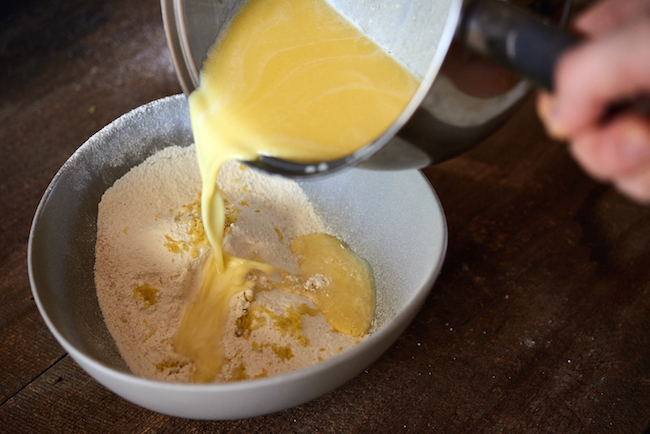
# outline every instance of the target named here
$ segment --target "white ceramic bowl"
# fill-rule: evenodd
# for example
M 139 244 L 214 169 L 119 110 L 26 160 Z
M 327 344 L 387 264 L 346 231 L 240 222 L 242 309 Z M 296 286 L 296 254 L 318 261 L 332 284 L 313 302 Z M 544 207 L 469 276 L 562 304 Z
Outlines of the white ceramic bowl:
M 29 274 L 33 293 L 41 314 L 56 339 L 85 370 L 99 382 L 125 399 L 149 409 L 170 415 L 198 419 L 237 419 L 275 412 L 309 401 L 339 386 L 359 373 L 375 360 L 398 338 L 414 317 L 427 296 L 440 270 L 446 249 L 447 233 L 445 218 L 437 197 L 426 179 L 418 171 L 378 172 L 350 169 L 327 177 L 301 182 L 302 186 L 318 210 L 345 241 L 360 255 L 368 260 L 374 270 L 377 287 L 377 312 L 372 334 L 357 346 L 317 365 L 278 376 L 228 384 L 176 384 L 143 379 L 130 373 L 104 323 L 97 300 L 93 273 L 96 236 L 97 206 L 105 190 L 129 170 L 162 148 L 173 145 L 187 146 L 193 142 L 187 103 L 184 96 L 177 95 L 152 102 L 125 114 L 92 137 L 71 156 L 51 182 L 39 205 L 31 229 L 28 251 Z

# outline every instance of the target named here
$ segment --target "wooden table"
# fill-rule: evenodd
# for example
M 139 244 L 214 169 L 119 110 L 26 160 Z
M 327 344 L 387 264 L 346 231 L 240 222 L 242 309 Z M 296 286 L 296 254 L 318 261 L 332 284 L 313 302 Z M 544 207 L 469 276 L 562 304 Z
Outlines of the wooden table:
M 40 433 L 47 432 L 150 432 L 291 433 L 295 432 L 364 433 L 427 432 L 462 433 L 496 432 L 641 433 L 650 423 L 650 209 L 628 201 L 611 188 L 592 181 L 572 162 L 564 145 L 549 141 L 536 118 L 531 98 L 497 134 L 460 158 L 424 170 L 441 198 L 449 224 L 449 247 L 444 268 L 421 312 L 405 333 L 377 362 L 344 386 L 312 402 L 276 414 L 245 420 L 213 422 L 177 419 L 145 410 L 111 393 L 84 373 L 53 338 L 42 320 L 32 299 L 27 275 L 26 252 L 30 223 L 40 197 L 54 174 L 75 149 L 100 128 L 134 107 L 180 91 L 165 41 L 159 5 L 156 0 L 65 1 L 33 0 L 8 3 L 18 10 L 0 16 L 0 209 L 0 339 L 3 373 L 0 377 L 0 432 Z

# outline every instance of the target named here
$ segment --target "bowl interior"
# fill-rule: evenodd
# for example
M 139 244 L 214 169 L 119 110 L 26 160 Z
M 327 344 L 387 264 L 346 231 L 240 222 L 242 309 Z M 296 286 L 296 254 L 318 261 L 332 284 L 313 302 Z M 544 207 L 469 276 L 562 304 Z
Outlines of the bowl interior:
M 158 102 L 139 108 L 118 119 L 91 138 L 71 156 L 58 172 L 48 188 L 35 215 L 30 236 L 29 264 L 32 289 L 49 324 L 64 339 L 84 354 L 114 369 L 130 373 L 105 325 L 97 300 L 94 282 L 94 252 L 96 240 L 98 205 L 104 192 L 132 168 L 159 150 L 175 144 L 188 145 L 193 141 L 188 112 L 184 107 L 184 98 L 177 97 L 165 102 Z
M 65 163 L 48 188 L 36 213 L 30 235 L 29 266 L 32 289 L 42 315 L 58 340 L 74 355 L 108 372 L 131 376 L 104 323 L 97 300 L 94 282 L 94 252 L 96 239 L 98 204 L 105 190 L 128 171 L 162 148 L 173 145 L 189 146 L 193 141 L 185 96 L 178 95 L 152 102 L 121 117 L 92 137 Z M 446 223 L 437 197 L 424 177 L 416 171 L 378 172 L 350 169 L 331 176 L 300 182 L 316 207 L 336 233 L 360 255 L 368 260 L 375 274 L 377 290 L 377 312 L 373 330 L 377 340 L 388 331 L 397 332 L 391 329 L 391 321 L 408 311 L 412 318 L 428 293 L 442 264 L 446 245 Z M 363 351 L 364 341 L 355 350 Z

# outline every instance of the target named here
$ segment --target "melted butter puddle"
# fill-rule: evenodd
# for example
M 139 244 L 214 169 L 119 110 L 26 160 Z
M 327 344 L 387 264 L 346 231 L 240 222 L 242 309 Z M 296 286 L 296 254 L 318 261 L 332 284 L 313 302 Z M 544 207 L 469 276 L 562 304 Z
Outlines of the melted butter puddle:
M 201 74 L 201 87 L 189 96 L 190 111 L 203 185 L 201 200 L 203 221 L 213 252 L 205 270 L 201 289 L 197 299 L 187 309 L 174 343 L 176 351 L 192 360 L 195 366 L 194 382 L 214 381 L 225 359 L 220 344 L 232 296 L 254 285 L 245 277 L 255 269 L 271 275 L 275 270 L 268 264 L 230 256 L 222 251 L 225 216 L 223 195 L 218 191 L 216 182 L 220 167 L 228 160 L 252 161 L 262 154 L 299 162 L 315 162 L 333 160 L 350 154 L 377 138 L 402 112 L 419 85 L 417 79 L 341 17 L 322 0 L 250 0 L 235 17 L 223 38 L 211 48 Z M 298 255 L 303 280 L 313 272 L 325 276 L 328 283 L 326 291 L 303 291 L 285 284 L 285 288 L 309 297 L 335 329 L 353 336 L 361 336 L 369 329 L 374 313 L 374 283 L 368 266 L 337 239 L 323 233 L 295 239 L 290 248 Z

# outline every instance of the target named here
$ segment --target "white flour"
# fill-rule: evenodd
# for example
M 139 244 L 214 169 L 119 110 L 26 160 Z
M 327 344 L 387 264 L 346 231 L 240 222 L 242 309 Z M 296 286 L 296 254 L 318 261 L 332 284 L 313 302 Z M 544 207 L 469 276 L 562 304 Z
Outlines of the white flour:
M 197 204 L 201 185 L 195 148 L 168 147 L 129 172 L 106 191 L 99 206 L 95 275 L 98 298 L 106 324 L 127 364 L 135 374 L 146 378 L 184 382 L 189 381 L 193 366 L 173 351 L 173 341 L 186 307 L 201 284 L 203 266 L 209 255 L 209 246 L 188 233 L 200 218 L 197 209 L 186 205 Z M 235 296 L 231 302 L 231 310 L 223 341 L 228 361 L 217 381 L 251 378 L 285 372 L 316 363 L 356 344 L 358 339 L 334 332 L 321 314 L 296 313 L 302 304 L 314 308 L 313 304 L 299 296 L 275 290 Z M 231 216 L 238 216 L 224 237 L 224 250 L 243 258 L 252 258 L 257 254 L 270 264 L 291 272 L 297 272 L 297 264 L 288 246 L 296 237 L 327 231 L 298 185 L 292 181 L 263 175 L 232 161 L 223 167 L 219 177 L 219 184 L 228 202 Z M 258 328 L 243 333 L 236 320 L 246 313 Z M 299 332 L 290 333 L 285 326 L 298 317 Z

